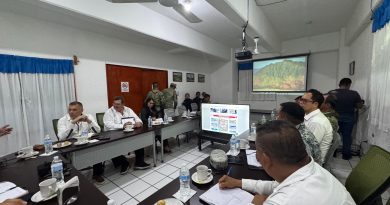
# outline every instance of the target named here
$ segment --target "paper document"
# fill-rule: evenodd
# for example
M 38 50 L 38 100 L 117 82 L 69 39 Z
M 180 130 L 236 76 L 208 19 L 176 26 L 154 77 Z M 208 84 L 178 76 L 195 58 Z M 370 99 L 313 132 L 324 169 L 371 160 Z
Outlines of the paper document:
M 173 197 L 174 197 L 179 200 L 183 202 L 184 203 L 186 203 L 190 198 L 196 194 L 196 191 L 192 189 L 190 189 L 190 191 L 189 195 L 188 195 L 184 197 L 181 196 L 180 191 L 180 190 L 173 195 Z
M 14 183 L 6 181 L 2 182 L 0 184 L 0 194 L 13 188 L 17 186 L 14 184 Z
M 15 199 L 20 197 L 28 193 L 28 191 L 23 189 L 19 187 L 14 187 L 16 188 L 11 189 L 0 194 L 0 203 L 1 203 L 8 199 Z
M 250 204 L 253 199 L 253 195 L 239 188 L 231 189 L 221 189 L 219 188 L 219 184 L 216 184 L 206 192 L 202 194 L 199 198 L 211 205 L 246 205 Z
M 261 167 L 261 164 L 257 161 L 256 156 L 256 150 L 246 150 L 246 154 L 247 160 L 248 165 L 257 167 Z

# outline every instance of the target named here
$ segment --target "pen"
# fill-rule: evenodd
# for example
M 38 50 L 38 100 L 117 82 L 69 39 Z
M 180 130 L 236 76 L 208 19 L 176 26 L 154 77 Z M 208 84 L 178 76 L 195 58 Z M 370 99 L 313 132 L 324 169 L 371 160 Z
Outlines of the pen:
M 228 177 L 230 175 L 231 169 L 233 167 L 230 167 L 227 173 Z

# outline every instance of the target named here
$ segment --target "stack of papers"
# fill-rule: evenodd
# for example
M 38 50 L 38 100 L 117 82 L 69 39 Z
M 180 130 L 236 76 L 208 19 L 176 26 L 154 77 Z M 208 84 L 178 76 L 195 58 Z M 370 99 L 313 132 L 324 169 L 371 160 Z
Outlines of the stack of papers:
M 253 199 L 253 195 L 243 190 L 238 188 L 232 189 L 221 189 L 219 188 L 219 184 L 216 184 L 206 192 L 201 195 L 200 198 L 201 199 L 209 204 L 214 205 L 247 205 L 251 203 Z
M 247 160 L 248 165 L 257 167 L 261 167 L 261 164 L 257 161 L 256 156 L 256 150 L 246 150 L 246 154 Z
M 0 203 L 1 203 L 8 199 L 15 199 L 20 197 L 28 193 L 28 191 L 16 186 L 14 183 L 10 182 L 1 182 L 0 185 Z

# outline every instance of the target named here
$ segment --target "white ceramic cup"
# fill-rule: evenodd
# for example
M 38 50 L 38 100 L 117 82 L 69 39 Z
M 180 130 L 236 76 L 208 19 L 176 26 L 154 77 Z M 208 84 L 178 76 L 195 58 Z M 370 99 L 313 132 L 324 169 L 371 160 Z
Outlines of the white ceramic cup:
M 40 191 L 42 197 L 45 198 L 46 198 L 56 193 L 57 189 L 57 180 L 55 178 L 51 178 L 46 180 L 45 180 L 39 183 Z
M 210 170 L 206 165 L 200 165 L 196 167 L 197 173 L 198 182 L 199 181 L 203 181 L 209 178 L 212 172 L 211 168 Z
M 134 130 L 133 129 L 134 125 L 133 124 L 129 124 L 125 126 L 125 130 L 128 131 Z
M 28 155 L 32 153 L 33 151 L 33 146 L 27 146 L 29 147 L 22 148 L 22 149 L 18 151 L 18 155 Z
M 240 149 L 246 149 L 249 143 L 249 141 L 245 139 L 240 139 Z

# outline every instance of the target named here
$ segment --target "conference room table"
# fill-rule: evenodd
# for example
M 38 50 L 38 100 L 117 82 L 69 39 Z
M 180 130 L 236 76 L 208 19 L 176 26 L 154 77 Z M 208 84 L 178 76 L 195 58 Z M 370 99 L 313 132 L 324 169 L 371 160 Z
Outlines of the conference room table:
M 144 148 L 148 146 L 152 146 L 153 152 L 153 162 L 156 166 L 156 157 L 155 142 L 155 134 L 161 132 L 162 140 L 177 136 L 182 133 L 188 132 L 199 128 L 199 117 L 185 118 L 179 116 L 173 118 L 174 121 L 167 124 L 156 125 L 150 128 L 145 125 L 139 128 L 134 128 L 134 131 L 130 132 L 125 132 L 121 130 L 104 131 L 93 137 L 91 139 L 105 137 L 109 139 L 82 145 L 73 145 L 58 150 L 68 157 L 76 169 L 81 169 L 102 162 L 138 149 Z M 163 144 L 161 144 L 161 158 L 163 162 Z M 71 141 L 75 142 L 75 139 L 68 139 Z
M 20 159 L 16 159 L 16 154 L 11 154 L 1 158 L 0 161 L 2 163 L 2 167 L 0 167 L 0 181 L 9 181 L 24 189 L 28 190 L 30 197 L 34 194 L 39 191 L 39 183 L 45 179 L 39 177 L 37 167 L 41 164 L 47 162 L 51 163 L 54 155 L 42 157 L 41 155 L 36 158 L 31 158 L 26 160 Z M 80 191 L 78 196 L 78 200 L 73 204 L 78 205 L 86 205 L 90 204 L 99 205 L 107 205 L 107 201 L 109 200 L 100 190 L 96 188 L 94 184 L 90 182 L 62 156 L 58 155 L 60 157 L 70 170 L 70 176 L 64 176 L 64 180 L 66 181 L 74 177 L 74 176 L 78 176 L 79 180 Z M 40 202 L 39 204 L 46 205 L 53 205 L 58 204 L 56 196 L 55 198 L 49 200 L 44 202 Z M 35 204 L 30 201 L 28 204 Z
M 156 164 L 155 147 L 155 128 L 148 128 L 147 125 L 139 128 L 135 128 L 133 132 L 125 132 L 121 130 L 104 131 L 92 137 L 92 139 L 99 138 L 107 138 L 107 140 L 99 140 L 98 142 L 83 144 L 85 145 L 76 145 L 72 144 L 71 146 L 60 149 L 59 150 L 62 154 L 66 156 L 77 169 L 81 169 L 102 162 L 106 160 L 110 160 L 118 156 L 126 154 L 129 152 L 149 146 L 153 146 L 153 154 L 154 164 Z M 69 141 L 75 142 L 75 139 L 69 139 Z
M 239 179 L 246 178 L 244 179 L 269 180 L 273 180 L 263 169 L 259 168 L 253 168 L 248 166 L 246 158 L 245 150 L 241 150 L 238 156 L 243 160 L 243 164 L 229 164 L 227 170 L 219 172 L 213 169 L 213 179 L 210 183 L 201 185 L 196 183 L 191 180 L 191 184 L 190 185 L 191 189 L 195 190 L 196 194 L 184 204 L 189 205 L 208 204 L 203 201 L 198 197 L 201 195 L 217 183 L 220 178 L 227 173 L 227 171 L 231 166 L 231 170 L 229 176 Z M 169 198 L 173 198 L 173 194 L 175 194 L 179 189 L 180 185 L 179 178 L 177 178 L 147 198 L 138 204 L 141 205 L 151 205 L 155 204 L 159 200 Z M 196 172 L 196 167 L 199 165 L 207 165 L 210 169 L 209 157 L 190 169 L 190 173 L 191 175 Z M 254 149 L 254 143 L 251 143 L 251 148 Z M 226 146 L 223 150 L 227 150 Z

